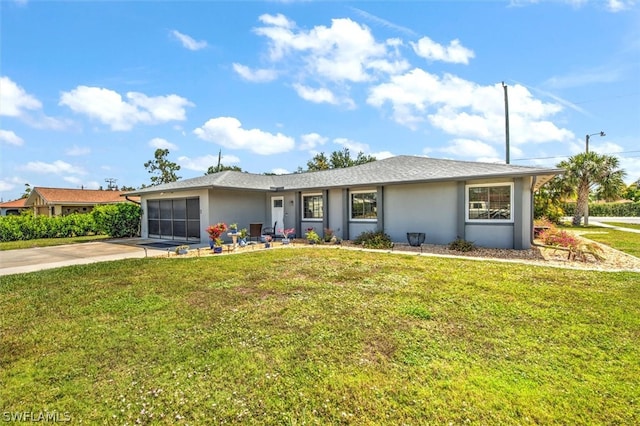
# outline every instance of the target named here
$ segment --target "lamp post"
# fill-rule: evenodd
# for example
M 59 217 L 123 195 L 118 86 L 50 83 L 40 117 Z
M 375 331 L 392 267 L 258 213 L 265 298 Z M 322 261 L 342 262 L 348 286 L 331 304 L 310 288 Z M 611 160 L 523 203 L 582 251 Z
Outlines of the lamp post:
M 586 143 L 585 148 L 586 146 L 585 152 L 588 153 L 589 151 L 589 141 L 591 136 L 598 135 L 602 137 L 606 136 L 605 132 L 601 131 L 596 133 L 586 135 Z
M 589 149 L 589 141 L 591 136 L 598 135 L 602 137 L 606 136 L 605 131 L 601 131 L 596 133 L 591 134 L 587 134 L 585 138 L 586 143 L 585 146 L 585 151 L 588 155 Z M 589 207 L 588 203 L 589 201 L 587 196 L 587 200 L 585 208 L 584 217 L 584 226 L 588 226 L 589 211 Z

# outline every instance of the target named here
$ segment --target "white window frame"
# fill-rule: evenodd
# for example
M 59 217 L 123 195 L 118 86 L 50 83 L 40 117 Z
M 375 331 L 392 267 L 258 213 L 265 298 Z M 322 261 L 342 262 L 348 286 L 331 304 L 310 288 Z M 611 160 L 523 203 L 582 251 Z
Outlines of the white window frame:
M 303 221 L 313 221 L 322 222 L 324 218 L 324 205 L 325 201 L 324 197 L 322 193 L 304 193 L 302 194 L 301 217 Z M 305 206 L 305 197 L 316 197 L 319 196 L 322 198 L 323 208 L 321 212 L 321 216 L 319 217 L 307 218 L 306 219 L 304 210 Z
M 514 223 L 514 186 L 513 182 L 500 182 L 498 183 L 470 184 L 465 186 L 465 221 L 472 223 Z M 503 187 L 508 185 L 510 189 L 509 215 L 509 219 L 494 219 L 490 218 L 484 219 L 477 219 L 479 218 L 470 219 L 469 214 L 470 205 L 469 194 L 469 189 L 480 187 L 486 188 L 491 187 Z
M 374 193 L 376 196 L 376 209 L 378 208 L 377 204 L 379 200 L 378 199 L 377 189 L 371 189 L 369 190 L 357 190 L 349 192 L 349 220 L 355 222 L 377 222 L 378 220 L 377 209 L 376 212 L 376 218 L 353 218 L 353 194 Z

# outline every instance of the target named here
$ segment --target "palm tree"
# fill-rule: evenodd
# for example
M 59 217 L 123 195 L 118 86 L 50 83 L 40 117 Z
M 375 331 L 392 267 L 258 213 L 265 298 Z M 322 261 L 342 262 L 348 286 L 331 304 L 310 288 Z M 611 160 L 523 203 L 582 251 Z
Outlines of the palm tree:
M 584 225 L 588 225 L 588 204 L 590 191 L 595 188 L 608 198 L 613 198 L 624 185 L 625 171 L 619 169 L 619 161 L 617 157 L 606 155 L 601 155 L 594 152 L 576 154 L 567 160 L 560 163 L 556 166 L 565 170 L 562 178 L 567 194 L 577 195 L 577 202 L 572 224 L 576 226 L 580 225 L 581 217 L 584 216 Z

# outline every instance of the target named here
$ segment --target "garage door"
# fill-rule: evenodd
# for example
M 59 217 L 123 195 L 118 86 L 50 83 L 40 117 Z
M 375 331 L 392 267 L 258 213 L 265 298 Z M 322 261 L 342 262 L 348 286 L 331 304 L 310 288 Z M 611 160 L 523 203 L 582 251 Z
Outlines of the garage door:
M 149 238 L 156 238 L 182 240 L 200 240 L 200 215 L 199 198 L 184 198 L 180 199 L 174 199 L 152 200 L 147 201 Z

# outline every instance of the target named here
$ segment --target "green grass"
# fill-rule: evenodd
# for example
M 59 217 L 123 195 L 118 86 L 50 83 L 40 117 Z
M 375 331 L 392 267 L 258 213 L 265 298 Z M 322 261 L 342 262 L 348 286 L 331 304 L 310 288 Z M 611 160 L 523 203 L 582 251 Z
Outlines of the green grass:
M 113 424 L 151 423 L 178 424 L 228 423 L 270 424 L 640 424 L 640 289 L 638 273 L 607 273 L 332 249 L 292 249 L 203 258 L 125 260 L 3 277 L 0 283 L 0 411 L 5 412 L 49 410 L 69 414 L 73 422 Z
M 602 222 L 602 223 L 610 225 L 615 226 L 633 229 L 637 229 L 640 230 L 640 224 L 627 223 L 621 222 Z
M 86 236 L 63 238 L 50 238 L 4 242 L 0 242 L 0 251 L 8 250 L 32 248 L 39 247 L 43 247 L 63 245 L 82 243 L 102 240 L 111 238 L 107 235 L 95 235 L 91 236 Z
M 585 228 L 585 232 L 581 236 L 597 242 L 605 244 L 611 247 L 636 257 L 640 257 L 640 234 L 601 227 Z

